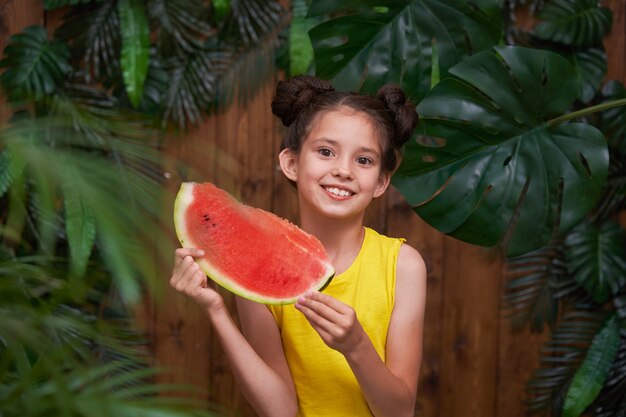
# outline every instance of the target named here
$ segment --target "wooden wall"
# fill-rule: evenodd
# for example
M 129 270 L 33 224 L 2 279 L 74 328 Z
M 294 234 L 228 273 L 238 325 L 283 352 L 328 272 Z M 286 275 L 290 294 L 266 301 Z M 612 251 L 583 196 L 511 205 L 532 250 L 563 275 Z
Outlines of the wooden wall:
M 428 266 L 428 291 L 423 360 L 416 416 L 435 417 L 479 416 L 523 417 L 524 382 L 537 364 L 538 351 L 545 335 L 513 330 L 500 309 L 504 279 L 503 264 L 498 254 L 447 237 L 429 227 L 412 212 L 398 192 L 392 189 L 368 213 L 368 224 L 390 236 L 402 236 L 423 254 Z M 163 203 L 167 217 L 172 206 L 172 196 L 181 180 L 210 180 L 236 194 L 249 204 L 272 211 L 297 222 L 295 193 L 277 168 L 276 157 L 280 135 L 280 125 L 271 114 L 269 105 L 275 80 L 269 80 L 257 97 L 246 104 L 237 104 L 219 116 L 213 117 L 183 137 L 172 138 L 166 142 L 166 152 L 176 160 L 167 168 L 171 175 L 168 200 Z M 156 364 L 173 370 L 162 381 L 198 384 L 206 398 L 223 406 L 225 416 L 254 416 L 253 412 L 238 392 L 221 351 L 202 312 L 194 305 L 169 289 L 159 301 L 151 304 L 145 320 L 153 343 Z M 44 13 L 41 0 L 0 0 L 0 47 L 4 48 L 9 34 L 18 32 L 28 25 L 38 23 L 53 27 L 58 20 L 59 13 Z M 626 54 L 626 3 L 622 0 L 608 0 L 603 2 L 615 12 L 613 30 L 606 42 L 610 66 L 608 77 L 626 82 L 625 64 Z M 168 277 L 172 262 L 170 258 L 157 260 L 161 265 L 164 282 Z M 158 236 L 173 249 L 176 242 L 171 229 Z M 228 302 L 232 304 L 232 298 L 225 293 Z

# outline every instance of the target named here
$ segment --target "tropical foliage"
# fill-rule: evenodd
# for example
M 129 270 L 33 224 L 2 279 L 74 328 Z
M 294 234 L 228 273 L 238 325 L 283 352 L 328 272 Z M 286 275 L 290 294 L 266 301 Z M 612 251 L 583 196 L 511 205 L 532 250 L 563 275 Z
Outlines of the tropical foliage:
M 157 294 L 160 286 L 154 259 L 172 256 L 153 244 L 163 232 L 160 209 L 165 162 L 159 148 L 163 131 L 184 128 L 228 104 L 236 92 L 243 100 L 253 95 L 258 82 L 272 70 L 284 13 L 278 2 L 253 0 L 212 2 L 211 6 L 200 0 L 45 0 L 46 9 L 64 8 L 65 16 L 52 35 L 43 26 L 31 26 L 11 37 L 3 53 L 1 83 L 10 119 L 0 131 L 0 267 L 2 278 L 0 285 L 0 416 L 169 416 L 216 415 L 209 404 L 188 397 L 203 398 L 207 395 L 192 387 L 155 384 L 155 376 L 162 371 L 152 368 L 147 342 L 133 318 L 132 309 L 141 301 L 146 288 Z
M 307 17 L 322 20 L 308 32 L 315 54 L 309 70 L 332 80 L 338 87 L 372 92 L 388 81 L 400 84 L 416 102 L 420 120 L 415 138 L 406 146 L 404 161 L 392 180 L 419 216 L 445 234 L 479 245 L 500 247 L 507 256 L 510 277 L 504 298 L 513 323 L 539 329 L 548 324 L 552 334 L 544 349 L 540 367 L 528 385 L 528 411 L 573 417 L 586 413 L 598 416 L 626 416 L 626 232 L 618 217 L 626 207 L 626 140 L 626 89 L 618 80 L 605 81 L 608 60 L 601 42 L 612 26 L 612 12 L 593 0 L 498 1 L 494 0 L 466 1 L 419 0 L 387 2 L 312 0 Z M 515 18 L 520 10 L 529 8 L 536 21 L 531 31 L 518 28 Z

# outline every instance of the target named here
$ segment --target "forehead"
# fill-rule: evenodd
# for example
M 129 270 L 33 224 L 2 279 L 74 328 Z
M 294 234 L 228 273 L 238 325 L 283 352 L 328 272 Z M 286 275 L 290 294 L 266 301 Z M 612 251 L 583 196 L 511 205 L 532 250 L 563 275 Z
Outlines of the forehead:
M 355 110 L 349 107 L 342 106 L 332 110 L 322 112 L 313 119 L 306 139 L 315 138 L 325 138 L 340 141 L 348 140 L 360 142 L 363 146 L 374 147 L 380 150 L 382 148 L 381 143 L 380 135 L 374 122 L 369 115 L 361 111 Z

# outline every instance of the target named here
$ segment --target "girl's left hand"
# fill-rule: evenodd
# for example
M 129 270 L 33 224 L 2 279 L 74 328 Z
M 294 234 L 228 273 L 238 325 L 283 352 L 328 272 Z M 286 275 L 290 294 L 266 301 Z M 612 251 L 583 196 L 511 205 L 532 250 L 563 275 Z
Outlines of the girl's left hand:
M 345 355 L 357 347 L 366 335 L 364 330 L 357 318 L 356 314 L 353 308 L 343 303 L 328 295 L 315 291 L 309 291 L 295 303 L 295 308 L 302 312 L 314 329 L 318 332 L 325 344 Z

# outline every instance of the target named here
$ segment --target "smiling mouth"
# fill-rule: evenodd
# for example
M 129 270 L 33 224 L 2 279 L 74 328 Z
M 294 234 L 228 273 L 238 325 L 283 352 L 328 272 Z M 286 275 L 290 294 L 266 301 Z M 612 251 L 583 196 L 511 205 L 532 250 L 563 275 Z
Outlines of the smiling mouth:
M 336 196 L 343 197 L 348 197 L 353 195 L 355 193 L 346 190 L 335 187 L 324 187 L 325 190 L 330 193 Z

